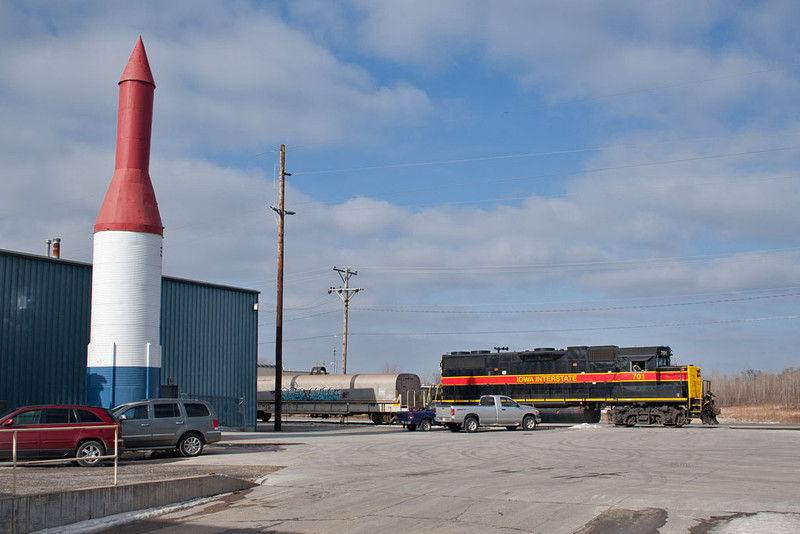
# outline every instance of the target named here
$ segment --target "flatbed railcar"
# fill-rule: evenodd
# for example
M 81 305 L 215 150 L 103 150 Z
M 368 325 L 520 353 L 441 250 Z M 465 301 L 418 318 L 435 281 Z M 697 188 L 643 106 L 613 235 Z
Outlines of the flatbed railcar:
M 281 413 L 287 415 L 307 415 L 324 417 L 366 415 L 376 424 L 389 424 L 394 422 L 397 412 L 423 406 L 423 389 L 419 376 L 411 373 L 385 374 L 326 374 L 324 369 L 310 372 L 282 372 Z M 274 413 L 276 396 L 274 369 L 259 367 L 257 387 L 257 417 L 263 421 L 269 421 Z
M 671 365 L 672 351 L 669 346 L 624 347 L 610 346 L 577 346 L 564 349 L 546 348 L 515 352 L 470 351 L 444 354 L 441 359 L 442 397 L 445 402 L 477 402 L 481 395 L 495 394 L 508 396 L 521 403 L 532 404 L 540 410 L 543 422 L 600 422 L 602 409 L 608 409 L 610 421 L 617 425 L 656 424 L 679 427 L 697 418 L 708 424 L 717 424 L 716 416 L 719 412 L 714 403 L 710 382 L 701 378 L 700 367 L 692 365 L 676 366 Z

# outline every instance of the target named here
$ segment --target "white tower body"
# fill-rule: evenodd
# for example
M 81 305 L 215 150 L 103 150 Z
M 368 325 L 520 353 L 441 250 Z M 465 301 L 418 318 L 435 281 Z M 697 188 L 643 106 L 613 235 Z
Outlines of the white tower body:
M 158 396 L 161 363 L 160 320 L 162 262 L 162 239 L 159 235 L 140 232 L 122 231 L 102 231 L 94 234 L 91 322 L 91 337 L 88 349 L 88 368 L 92 369 L 93 380 L 106 383 L 93 384 L 100 395 L 101 405 L 108 406 Z

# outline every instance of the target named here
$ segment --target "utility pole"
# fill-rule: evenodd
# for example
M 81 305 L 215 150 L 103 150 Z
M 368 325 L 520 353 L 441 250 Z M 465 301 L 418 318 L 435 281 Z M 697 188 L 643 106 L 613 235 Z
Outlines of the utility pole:
M 292 215 L 296 213 L 284 210 L 285 184 L 285 176 L 292 176 L 285 172 L 285 145 L 280 145 L 279 207 L 271 206 L 272 210 L 278 214 L 278 248 L 277 281 L 276 326 L 275 373 L 275 410 L 274 431 L 281 431 L 282 393 L 282 334 L 283 312 L 283 289 L 284 267 L 284 220 L 286 215 Z
M 328 290 L 329 294 L 336 292 L 344 302 L 343 346 L 342 351 L 342 374 L 346 374 L 347 345 L 348 331 L 348 317 L 349 301 L 352 295 L 364 289 L 361 288 L 349 288 L 349 282 L 350 276 L 359 274 L 355 271 L 351 271 L 349 267 L 342 269 L 335 267 L 333 270 L 338 272 L 345 286 L 337 289 L 332 287 Z

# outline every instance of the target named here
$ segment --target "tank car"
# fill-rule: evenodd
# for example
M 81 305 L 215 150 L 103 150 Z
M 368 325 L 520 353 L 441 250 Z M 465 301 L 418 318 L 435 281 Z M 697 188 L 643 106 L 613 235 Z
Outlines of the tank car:
M 356 374 L 332 375 L 319 371 L 314 373 L 282 372 L 281 413 L 291 415 L 340 416 L 367 415 L 376 424 L 385 424 L 393 422 L 397 412 L 420 404 L 423 391 L 420 379 L 416 374 L 407 373 L 391 374 Z M 260 367 L 257 388 L 257 412 L 259 420 L 268 421 L 274 412 L 275 396 L 275 382 L 274 369 Z

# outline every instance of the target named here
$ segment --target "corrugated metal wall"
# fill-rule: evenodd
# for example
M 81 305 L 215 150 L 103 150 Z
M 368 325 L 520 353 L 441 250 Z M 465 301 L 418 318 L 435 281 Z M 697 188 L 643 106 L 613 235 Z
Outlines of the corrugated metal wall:
M 258 292 L 194 283 L 164 277 L 162 284 L 161 344 L 163 348 L 161 383 L 177 385 L 181 396 L 209 400 L 217 409 L 220 421 L 225 421 L 225 426 L 255 428 L 255 405 L 256 393 L 258 312 L 253 307 L 258 301 Z
M 86 403 L 86 348 L 90 340 L 91 265 L 0 250 L 0 413 L 15 406 L 43 403 Z M 220 424 L 227 427 L 254 428 L 256 423 L 255 404 L 257 361 L 257 313 L 252 307 L 258 300 L 258 292 L 165 277 L 162 281 L 162 300 L 161 305 L 162 385 L 172 378 L 181 395 L 202 398 L 213 402 L 218 409 Z
M 91 269 L 83 264 L 40 257 L 0 253 L 0 403 L 6 402 L 8 408 L 35 403 L 85 403 L 86 391 L 86 349 L 89 339 L 89 319 L 91 299 Z

